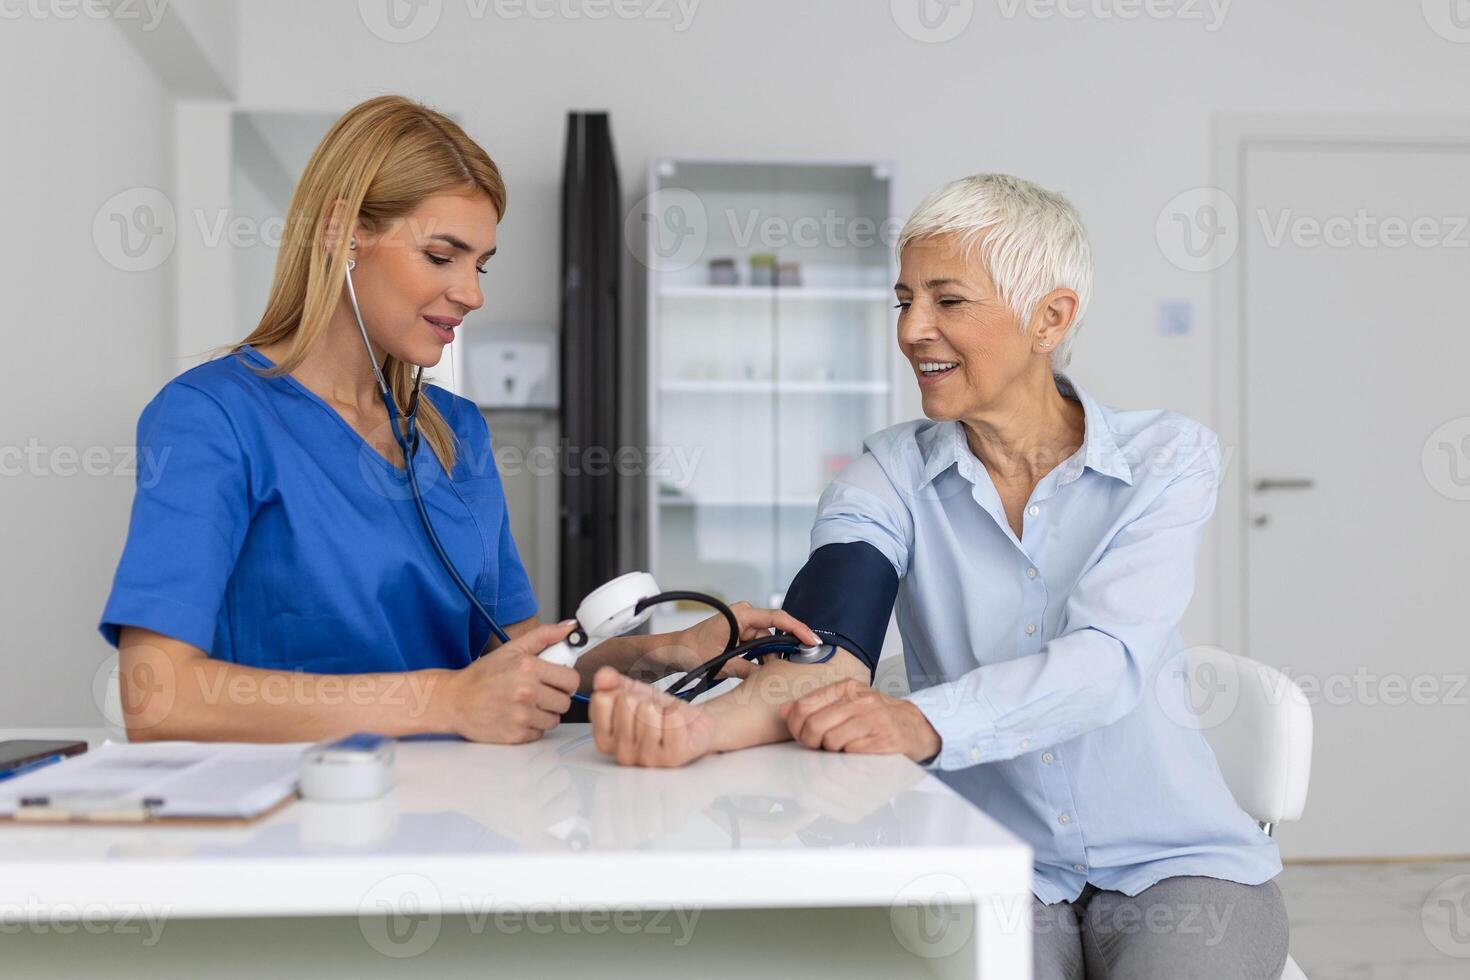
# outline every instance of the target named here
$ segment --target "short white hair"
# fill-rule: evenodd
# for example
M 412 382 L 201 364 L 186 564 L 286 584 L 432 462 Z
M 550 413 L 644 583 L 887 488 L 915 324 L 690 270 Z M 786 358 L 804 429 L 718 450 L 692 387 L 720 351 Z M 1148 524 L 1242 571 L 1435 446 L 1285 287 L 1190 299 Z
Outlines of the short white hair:
M 1065 369 L 1091 295 L 1092 265 L 1089 241 L 1080 215 L 1066 198 L 1023 179 L 1003 174 L 980 174 L 949 182 L 927 196 L 909 217 L 898 236 L 898 252 L 914 240 L 954 234 L 965 250 L 979 255 L 1001 295 L 1019 321 L 1024 334 L 1039 301 L 1050 291 L 1065 287 L 1076 293 L 1078 300 L 1070 330 L 1050 358 L 1053 370 Z

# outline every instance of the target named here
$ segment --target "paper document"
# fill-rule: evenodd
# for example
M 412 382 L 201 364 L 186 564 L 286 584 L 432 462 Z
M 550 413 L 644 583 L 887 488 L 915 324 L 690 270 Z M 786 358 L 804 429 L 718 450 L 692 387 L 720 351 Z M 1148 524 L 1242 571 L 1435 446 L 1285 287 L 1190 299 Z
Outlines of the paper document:
M 90 812 L 141 811 L 152 817 L 247 818 L 266 812 L 297 789 L 303 753 L 312 743 L 264 744 L 175 742 L 131 744 L 109 740 L 83 754 L 0 783 L 0 816 L 14 816 L 18 809 L 40 807 L 84 817 Z

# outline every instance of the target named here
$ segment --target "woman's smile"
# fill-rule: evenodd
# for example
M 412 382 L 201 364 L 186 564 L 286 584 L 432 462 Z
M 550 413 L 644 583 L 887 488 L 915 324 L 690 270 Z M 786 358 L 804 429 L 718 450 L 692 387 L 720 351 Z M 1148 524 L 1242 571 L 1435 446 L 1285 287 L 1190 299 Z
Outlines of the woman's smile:
M 919 359 L 917 363 L 917 376 L 921 387 L 935 385 L 956 372 L 960 362 L 952 360 L 926 359 Z
M 446 345 L 452 343 L 455 337 L 454 329 L 461 321 L 457 318 L 434 316 L 424 316 L 423 318 L 437 338 Z

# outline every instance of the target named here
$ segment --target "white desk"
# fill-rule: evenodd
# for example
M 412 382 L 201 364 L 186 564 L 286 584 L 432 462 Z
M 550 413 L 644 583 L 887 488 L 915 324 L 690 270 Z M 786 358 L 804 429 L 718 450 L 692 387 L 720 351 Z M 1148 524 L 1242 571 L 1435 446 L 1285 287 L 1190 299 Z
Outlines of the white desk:
M 1027 845 L 903 758 L 812 753 L 789 743 L 709 758 L 680 771 L 619 768 L 595 752 L 586 726 L 568 725 L 532 745 L 512 747 L 415 740 L 398 746 L 399 788 L 373 804 L 294 803 L 258 824 L 227 829 L 0 825 L 0 962 L 6 975 L 119 977 L 304 975 L 364 977 L 404 970 L 435 976 L 691 978 L 942 976 L 1021 980 L 1030 976 L 1031 854 Z M 104 737 L 107 732 L 0 731 L 0 737 Z

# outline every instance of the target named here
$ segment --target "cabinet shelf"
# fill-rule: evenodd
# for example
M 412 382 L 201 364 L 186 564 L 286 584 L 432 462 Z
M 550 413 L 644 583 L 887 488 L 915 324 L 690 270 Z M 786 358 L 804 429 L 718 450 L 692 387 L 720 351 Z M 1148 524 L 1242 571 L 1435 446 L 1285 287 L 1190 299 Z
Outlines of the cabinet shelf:
M 723 508 L 746 507 L 768 508 L 773 506 L 780 507 L 815 507 L 820 500 L 819 495 L 754 499 L 714 498 L 662 495 L 657 498 L 660 505 L 668 507 L 702 507 Z
M 887 381 L 829 381 L 710 379 L 667 379 L 659 383 L 659 389 L 664 392 L 709 394 L 714 393 L 779 394 L 887 394 L 891 388 Z
M 659 296 L 677 298 L 761 299 L 794 299 L 818 301 L 887 301 L 891 296 L 890 290 L 881 287 L 811 286 L 693 285 L 666 285 L 659 288 Z

